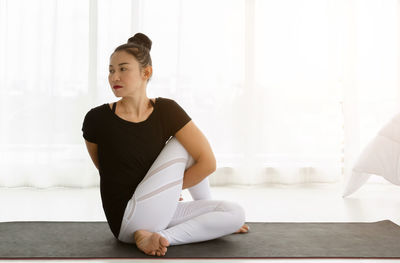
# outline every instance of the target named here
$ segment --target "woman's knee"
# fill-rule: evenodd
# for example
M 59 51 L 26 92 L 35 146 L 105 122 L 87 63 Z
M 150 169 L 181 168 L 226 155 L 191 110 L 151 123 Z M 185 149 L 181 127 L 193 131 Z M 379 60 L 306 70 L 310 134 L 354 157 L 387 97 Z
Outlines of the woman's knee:
M 169 151 L 171 155 L 172 154 L 176 154 L 181 156 L 185 158 L 187 162 L 187 159 L 188 161 L 190 155 L 184 147 L 179 141 L 176 137 L 173 136 L 168 140 L 163 149 L 162 152 L 165 151 Z
M 195 161 L 191 155 L 189 154 L 188 153 L 188 158 L 185 168 L 185 170 L 189 169 L 195 162 Z
M 235 225 L 235 229 L 236 227 L 240 228 L 245 222 L 245 212 L 244 208 L 240 205 L 234 202 L 224 200 L 219 203 L 218 208 L 219 210 L 231 213 L 233 222 L 231 222 Z

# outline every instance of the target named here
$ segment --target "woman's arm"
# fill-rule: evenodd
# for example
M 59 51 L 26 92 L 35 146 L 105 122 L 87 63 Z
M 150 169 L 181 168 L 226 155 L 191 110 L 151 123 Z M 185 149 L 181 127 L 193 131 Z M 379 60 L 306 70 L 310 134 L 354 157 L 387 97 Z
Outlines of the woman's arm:
M 175 136 L 193 158 L 195 161 L 195 163 L 185 171 L 184 176 L 183 185 L 182 189 L 190 188 L 200 182 L 206 177 L 216 170 L 216 160 L 210 145 L 207 139 L 197 126 L 195 125 L 193 121 L 190 121 L 176 133 Z
M 93 162 L 97 169 L 99 169 L 98 156 L 98 145 L 94 143 L 88 142 L 90 141 L 85 140 L 86 146 L 90 156 Z

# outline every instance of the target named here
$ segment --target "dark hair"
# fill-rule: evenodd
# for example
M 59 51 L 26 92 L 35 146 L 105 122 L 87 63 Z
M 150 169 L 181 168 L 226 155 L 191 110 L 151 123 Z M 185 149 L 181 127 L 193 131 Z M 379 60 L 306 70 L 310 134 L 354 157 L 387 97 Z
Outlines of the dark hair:
M 116 52 L 120 51 L 124 51 L 134 56 L 138 62 L 140 67 L 140 69 L 142 69 L 149 65 L 152 66 L 152 61 L 150 56 L 150 52 L 152 44 L 152 42 L 145 34 L 141 33 L 136 33 L 133 37 L 129 38 L 126 44 L 123 44 L 117 47 L 111 55 L 111 56 Z M 151 76 L 150 76 L 148 80 L 150 80 Z

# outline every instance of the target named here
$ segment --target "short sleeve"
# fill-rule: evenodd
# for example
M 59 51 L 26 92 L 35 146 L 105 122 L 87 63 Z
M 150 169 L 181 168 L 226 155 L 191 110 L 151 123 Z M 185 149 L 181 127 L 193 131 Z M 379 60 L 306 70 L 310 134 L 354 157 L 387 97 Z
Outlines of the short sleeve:
M 96 131 L 98 130 L 96 127 L 96 118 L 95 113 L 92 108 L 85 116 L 84 119 L 82 126 L 83 137 L 88 141 L 93 143 L 97 143 L 97 136 Z
M 191 120 L 191 118 L 181 106 L 175 101 L 171 99 L 167 99 L 168 104 L 167 102 L 165 109 L 166 113 L 166 121 L 165 125 L 167 126 L 168 135 L 173 136 L 174 136 L 176 132 L 177 132 Z

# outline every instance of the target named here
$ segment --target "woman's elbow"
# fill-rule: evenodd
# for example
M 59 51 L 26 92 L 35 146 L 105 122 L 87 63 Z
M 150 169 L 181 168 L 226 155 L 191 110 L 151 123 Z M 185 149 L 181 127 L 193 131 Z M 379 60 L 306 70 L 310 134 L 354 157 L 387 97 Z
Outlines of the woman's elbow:
M 195 163 L 197 163 L 203 167 L 203 170 L 209 174 L 213 173 L 216 169 L 216 163 L 215 159 L 210 158 L 204 159 L 206 158 L 201 158 Z
M 210 173 L 214 172 L 216 169 L 216 159 L 214 158 L 212 158 L 210 162 Z

